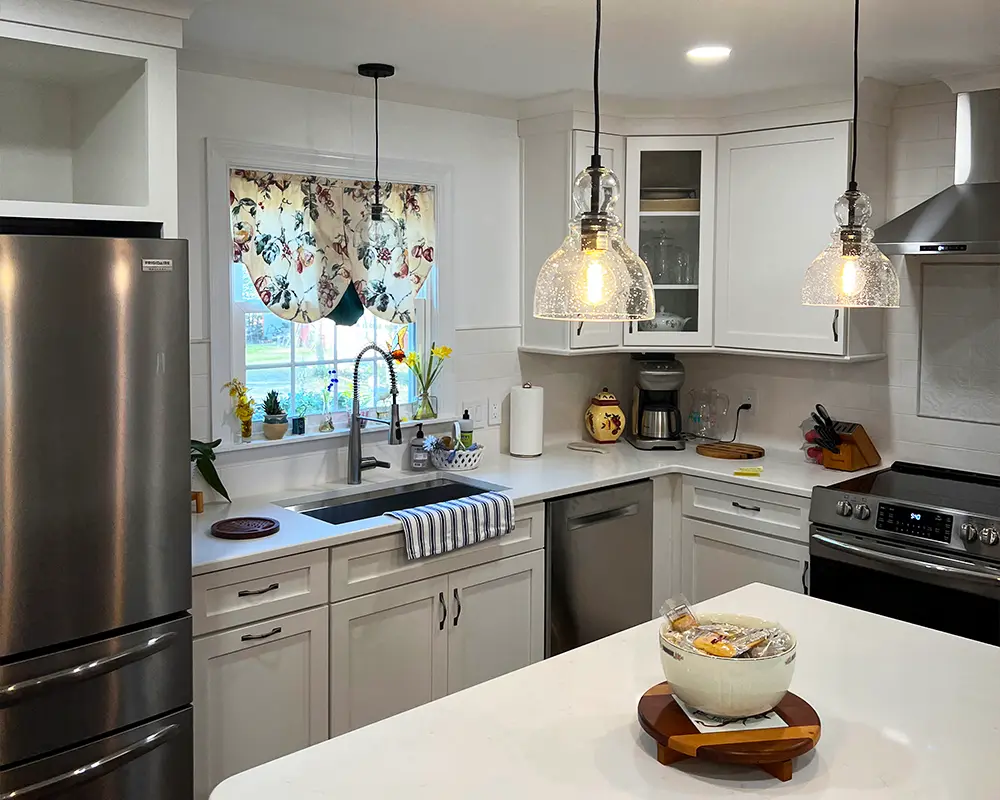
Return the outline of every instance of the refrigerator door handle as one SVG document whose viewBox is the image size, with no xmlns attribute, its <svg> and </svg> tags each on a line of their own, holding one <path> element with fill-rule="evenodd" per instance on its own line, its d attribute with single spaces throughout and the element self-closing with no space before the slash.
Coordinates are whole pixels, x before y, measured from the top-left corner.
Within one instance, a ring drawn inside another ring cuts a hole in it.
<svg viewBox="0 0 1000 800">
<path fill-rule="evenodd" d="M 178 734 L 181 727 L 177 724 L 170 724 L 119 751 L 75 769 L 25 787 L 0 794 L 0 800 L 34 800 L 50 796 L 56 792 L 86 783 L 109 773 L 162 745 Z"/>
<path fill-rule="evenodd" d="M 116 654 L 97 659 L 70 667 L 50 674 L 0 687 L 0 709 L 10 707 L 27 698 L 68 683 L 75 683 L 114 671 L 124 666 L 144 659 L 167 648 L 177 636 L 176 631 L 168 631 Z"/>
</svg>

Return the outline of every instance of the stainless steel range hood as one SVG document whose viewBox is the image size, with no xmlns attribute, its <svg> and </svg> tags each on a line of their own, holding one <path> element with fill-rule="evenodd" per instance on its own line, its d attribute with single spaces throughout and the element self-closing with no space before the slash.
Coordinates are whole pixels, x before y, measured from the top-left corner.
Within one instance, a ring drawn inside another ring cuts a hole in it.
<svg viewBox="0 0 1000 800">
<path fill-rule="evenodd" d="M 956 185 L 948 188 L 880 227 L 875 234 L 874 241 L 886 255 L 899 255 L 965 253 L 974 254 L 1000 254 L 1000 89 L 958 94 L 956 136 Z"/>
</svg>

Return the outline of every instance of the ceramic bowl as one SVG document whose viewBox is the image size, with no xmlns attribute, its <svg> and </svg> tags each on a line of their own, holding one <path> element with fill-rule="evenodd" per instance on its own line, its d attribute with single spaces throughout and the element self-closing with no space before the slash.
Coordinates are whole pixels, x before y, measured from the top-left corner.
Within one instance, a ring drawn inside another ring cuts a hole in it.
<svg viewBox="0 0 1000 800">
<path fill-rule="evenodd" d="M 775 707 L 788 691 L 794 672 L 797 643 L 793 635 L 791 649 L 779 655 L 755 659 L 745 658 L 731 659 L 683 650 L 663 639 L 661 627 L 660 656 L 665 679 L 669 682 L 675 695 L 692 707 L 706 713 L 725 718 L 740 718 L 765 713 Z M 756 628 L 782 627 L 776 623 L 751 616 L 721 613 L 717 614 L 698 614 L 701 622 L 729 623 Z"/>
</svg>

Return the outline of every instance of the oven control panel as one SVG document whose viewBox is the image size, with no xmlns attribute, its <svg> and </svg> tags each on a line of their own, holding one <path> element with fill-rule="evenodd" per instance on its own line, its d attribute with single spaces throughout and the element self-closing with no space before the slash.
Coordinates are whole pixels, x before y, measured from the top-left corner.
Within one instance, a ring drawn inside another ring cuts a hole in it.
<svg viewBox="0 0 1000 800">
<path fill-rule="evenodd" d="M 953 517 L 948 514 L 894 504 L 879 503 L 877 508 L 876 529 L 918 537 L 944 543 L 950 542 L 952 535 Z"/>
</svg>

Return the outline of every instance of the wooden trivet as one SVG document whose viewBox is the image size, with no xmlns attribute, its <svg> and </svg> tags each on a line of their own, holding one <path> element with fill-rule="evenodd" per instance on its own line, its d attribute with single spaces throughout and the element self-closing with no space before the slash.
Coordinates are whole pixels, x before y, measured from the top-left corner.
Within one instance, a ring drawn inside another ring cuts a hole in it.
<svg viewBox="0 0 1000 800">
<path fill-rule="evenodd" d="M 810 705 L 793 693 L 788 692 L 774 710 L 789 727 L 710 733 L 700 733 L 673 697 L 669 684 L 665 682 L 653 687 L 644 694 L 638 703 L 638 718 L 641 728 L 657 742 L 657 760 L 665 766 L 687 758 L 699 758 L 710 761 L 757 766 L 782 781 L 789 781 L 792 775 L 792 759 L 811 751 L 820 739 L 821 725 L 819 717 Z"/>
<path fill-rule="evenodd" d="M 213 523 L 210 530 L 211 534 L 218 538 L 234 540 L 245 540 L 262 538 L 278 532 L 280 525 L 276 520 L 264 517 L 235 517 Z"/>
<path fill-rule="evenodd" d="M 696 445 L 696 452 L 700 455 L 713 458 L 730 459 L 755 459 L 763 457 L 765 453 L 764 448 L 753 444 L 735 443 L 708 443 Z"/>
</svg>

